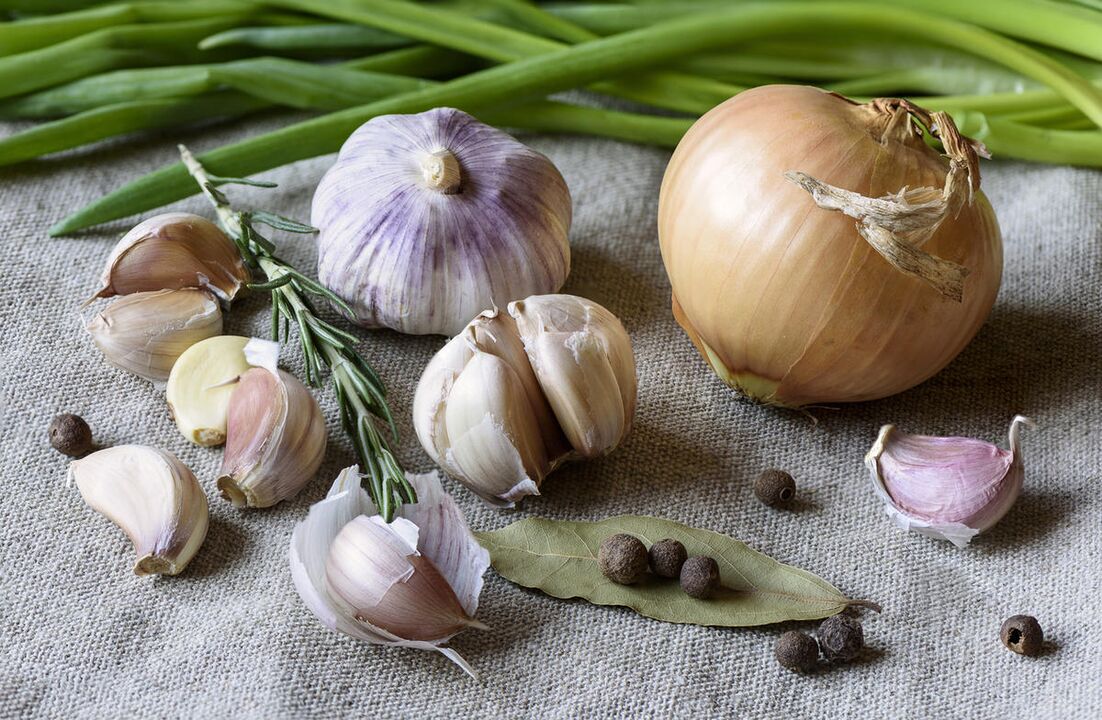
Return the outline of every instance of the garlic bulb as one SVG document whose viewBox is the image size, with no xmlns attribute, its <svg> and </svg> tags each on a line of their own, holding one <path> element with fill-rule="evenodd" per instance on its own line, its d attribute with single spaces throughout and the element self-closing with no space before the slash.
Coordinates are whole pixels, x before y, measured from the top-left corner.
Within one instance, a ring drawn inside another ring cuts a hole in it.
<svg viewBox="0 0 1102 720">
<path fill-rule="evenodd" d="M 109 519 L 128 535 L 138 556 L 134 571 L 136 575 L 159 574 L 175 575 L 183 570 L 201 546 L 208 528 L 208 505 L 200 485 L 190 470 L 168 451 L 140 445 L 123 445 L 100 450 L 70 464 L 69 474 L 87 505 Z"/>
<path fill-rule="evenodd" d="M 1018 497 L 1023 484 L 1024 472 L 1019 441 L 1019 429 L 1022 424 L 1033 425 L 1026 417 L 1016 415 L 1009 429 L 1009 450 L 1003 450 L 994 445 L 970 438 L 909 435 L 898 431 L 893 425 L 885 425 L 865 459 L 876 491 L 884 501 L 886 512 L 900 528 L 950 541 L 956 546 L 964 546 L 977 534 L 988 530 L 1007 513 Z"/>
<path fill-rule="evenodd" d="M 216 224 L 198 215 L 177 212 L 158 215 L 144 220 L 127 233 L 117 244 L 108 258 L 101 280 L 102 286 L 94 297 L 102 297 L 168 289 L 205 288 L 224 301 L 229 302 L 249 279 L 249 274 L 235 245 Z"/>
<path fill-rule="evenodd" d="M 324 457 L 327 437 L 324 417 L 315 398 L 297 378 L 276 368 L 274 360 L 266 367 L 255 367 L 241 375 L 232 391 L 227 409 L 226 447 L 217 484 L 223 495 L 237 507 L 268 507 L 297 494 L 315 475 Z"/>
<path fill-rule="evenodd" d="M 182 435 L 192 443 L 207 446 L 221 445 L 226 439 L 229 402 L 237 379 L 252 367 L 246 352 L 248 345 L 269 342 L 238 336 L 216 336 L 199 342 L 184 351 L 173 366 L 166 385 L 166 399 L 176 424 Z"/>
<path fill-rule="evenodd" d="M 312 506 L 306 518 L 296 526 L 292 536 L 290 556 L 293 582 L 303 601 L 325 626 L 365 642 L 438 651 L 476 678 L 474 670 L 453 650 L 442 646 L 465 627 L 482 627 L 474 618 L 489 556 L 473 537 L 458 506 L 442 488 L 437 474 L 407 475 L 418 496 L 418 504 L 404 506 L 392 524 L 382 520 L 361 484 L 356 466 L 341 471 L 325 499 Z"/>
<path fill-rule="evenodd" d="M 368 327 L 386 327 L 410 334 L 456 334 L 480 311 L 534 294 L 556 292 L 566 280 L 570 263 L 568 235 L 572 215 L 570 193 L 560 173 L 545 156 L 459 110 L 438 107 L 422 114 L 378 116 L 357 129 L 343 145 L 336 163 L 321 180 L 313 200 L 312 223 L 318 230 L 318 280 L 353 307 L 358 322 Z"/>
<path fill-rule="evenodd" d="M 194 343 L 221 334 L 223 324 L 220 306 L 207 291 L 195 289 L 179 289 L 135 293 L 116 300 L 87 324 L 86 329 L 107 360 L 117 367 L 155 382 L 165 382 L 177 358 Z"/>
<path fill-rule="evenodd" d="M 438 465 L 492 505 L 510 506 L 526 495 L 538 494 L 541 480 L 562 462 L 574 458 L 592 458 L 611 452 L 629 432 L 636 401 L 635 367 L 629 337 L 618 319 L 606 309 L 586 299 L 567 295 L 533 296 L 510 304 L 506 315 L 497 310 L 484 311 L 432 358 L 418 384 L 413 403 L 414 426 L 423 448 Z"/>
<path fill-rule="evenodd" d="M 881 99 L 862 105 L 812 87 L 775 85 L 745 91 L 705 114 L 684 136 L 666 169 L 659 202 L 659 235 L 663 260 L 672 285 L 674 315 L 704 358 L 723 381 L 761 403 L 789 406 L 869 400 L 901 392 L 931 377 L 959 354 L 985 321 L 998 292 L 1002 268 L 1002 244 L 996 216 L 979 186 L 978 156 L 983 146 L 960 135 L 947 114 L 927 112 L 905 100 Z M 924 142 L 922 125 L 942 140 L 948 160 Z"/>
</svg>

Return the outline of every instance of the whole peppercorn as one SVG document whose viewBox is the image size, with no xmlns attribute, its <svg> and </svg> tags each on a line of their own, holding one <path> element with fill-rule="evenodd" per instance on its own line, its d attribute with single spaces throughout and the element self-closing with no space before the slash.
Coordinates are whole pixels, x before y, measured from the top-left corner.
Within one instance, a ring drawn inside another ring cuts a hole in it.
<svg viewBox="0 0 1102 720">
<path fill-rule="evenodd" d="M 687 558 L 687 553 L 683 544 L 675 539 L 666 538 L 654 543 L 649 550 L 650 567 L 653 573 L 663 578 L 679 578 L 682 567 Z"/>
<path fill-rule="evenodd" d="M 763 471 L 754 484 L 754 494 L 761 502 L 772 507 L 784 506 L 795 497 L 796 487 L 793 477 L 787 472 L 772 468 Z"/>
<path fill-rule="evenodd" d="M 828 659 L 838 661 L 846 661 L 854 659 L 860 652 L 864 646 L 863 628 L 859 621 L 851 617 L 840 615 L 835 615 L 824 620 L 821 624 L 818 631 L 818 640 L 824 654 Z"/>
<path fill-rule="evenodd" d="M 1026 615 L 1016 615 L 1007 619 L 1002 625 L 1000 635 L 1002 643 L 1010 650 L 1016 653 L 1027 656 L 1035 656 L 1041 651 L 1043 643 L 1043 632 L 1038 622 L 1034 617 Z"/>
<path fill-rule="evenodd" d="M 598 553 L 598 565 L 602 573 L 611 580 L 619 584 L 632 584 L 640 580 L 647 571 L 648 561 L 648 553 L 644 544 L 632 535 L 622 533 L 610 536 L 601 543 Z"/>
<path fill-rule="evenodd" d="M 807 673 L 813 671 L 817 665 L 819 653 L 819 645 L 815 639 L 806 633 L 794 631 L 788 631 L 781 635 L 776 644 L 774 650 L 775 657 L 781 666 L 794 672 Z"/>
<path fill-rule="evenodd" d="M 52 447 L 65 454 L 74 457 L 79 457 L 87 453 L 92 447 L 92 433 L 87 423 L 79 416 L 67 413 L 55 416 L 49 425 L 48 432 L 49 440 Z"/>
<path fill-rule="evenodd" d="M 681 567 L 680 576 L 680 584 L 685 593 L 694 598 L 704 599 L 712 595 L 719 586 L 720 578 L 718 565 L 713 558 L 705 556 L 694 556 L 686 560 Z"/>
</svg>

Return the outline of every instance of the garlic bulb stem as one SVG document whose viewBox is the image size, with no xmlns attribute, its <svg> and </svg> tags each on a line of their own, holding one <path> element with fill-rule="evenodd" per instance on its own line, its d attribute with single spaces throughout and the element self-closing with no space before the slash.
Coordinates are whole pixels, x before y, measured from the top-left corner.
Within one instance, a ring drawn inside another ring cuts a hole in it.
<svg viewBox="0 0 1102 720">
<path fill-rule="evenodd" d="M 453 153 L 446 149 L 442 149 L 426 154 L 421 161 L 421 168 L 424 179 L 427 186 L 444 194 L 455 194 L 461 190 L 461 172 L 458 160 Z"/>
</svg>

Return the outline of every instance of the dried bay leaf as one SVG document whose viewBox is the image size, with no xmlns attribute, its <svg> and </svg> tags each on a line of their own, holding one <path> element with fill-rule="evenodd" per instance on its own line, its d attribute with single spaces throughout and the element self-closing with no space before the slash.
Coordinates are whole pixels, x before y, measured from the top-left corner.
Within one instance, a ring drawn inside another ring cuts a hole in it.
<svg viewBox="0 0 1102 720">
<path fill-rule="evenodd" d="M 499 574 L 518 585 L 539 589 L 557 598 L 582 598 L 596 604 L 626 606 L 645 616 L 668 622 L 715 626 L 753 626 L 785 621 L 819 619 L 838 613 L 849 605 L 873 605 L 867 602 L 849 600 L 828 582 L 806 571 L 783 564 L 727 536 L 661 518 L 627 515 L 594 522 L 560 521 L 528 517 L 500 530 L 474 533 L 481 544 L 490 552 L 492 565 Z M 599 545 L 606 537 L 620 532 L 636 536 L 647 546 L 668 536 L 684 543 L 689 555 L 709 555 L 718 562 L 723 588 L 712 599 L 696 600 L 683 593 L 677 581 L 649 575 L 634 586 L 614 584 L 600 572 L 596 560 Z"/>
</svg>

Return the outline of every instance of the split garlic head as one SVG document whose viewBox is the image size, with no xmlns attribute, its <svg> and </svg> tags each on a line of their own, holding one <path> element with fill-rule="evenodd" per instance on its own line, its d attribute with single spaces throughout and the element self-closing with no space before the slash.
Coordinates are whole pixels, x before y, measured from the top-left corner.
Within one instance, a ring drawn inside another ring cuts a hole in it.
<svg viewBox="0 0 1102 720">
<path fill-rule="evenodd" d="M 395 521 L 388 524 L 381 518 L 361 485 L 357 466 L 343 470 L 324 499 L 314 505 L 293 532 L 290 554 L 293 582 L 304 602 L 326 627 L 366 642 L 440 652 L 475 677 L 475 671 L 453 650 L 444 646 L 449 639 L 467 627 L 483 627 L 474 619 L 489 555 L 474 539 L 458 506 L 442 488 L 437 474 L 406 475 L 418 494 L 418 504 L 403 507 Z"/>
<path fill-rule="evenodd" d="M 874 488 L 884 501 L 887 514 L 903 529 L 950 541 L 957 546 L 967 545 L 974 536 L 989 529 L 1007 513 L 1019 496 L 1023 484 L 1024 474 L 1019 437 L 1020 425 L 1032 423 L 1024 416 L 1015 416 L 1009 429 L 1009 449 L 1005 450 L 992 444 L 971 438 L 910 435 L 899 431 L 892 425 L 883 426 L 865 461 L 872 475 Z"/>
<path fill-rule="evenodd" d="M 249 274 L 235 245 L 216 224 L 198 215 L 177 212 L 158 215 L 144 220 L 127 233 L 117 244 L 108 258 L 101 280 L 101 288 L 94 297 L 105 297 L 157 290 L 188 288 L 204 288 L 225 302 L 230 302 L 249 279 Z"/>
<path fill-rule="evenodd" d="M 70 464 L 69 474 L 85 502 L 124 531 L 131 541 L 138 556 L 134 569 L 136 575 L 160 574 L 175 575 L 184 569 L 201 546 L 208 528 L 208 505 L 201 487 L 191 470 L 168 451 L 140 445 L 123 445 L 100 450 Z"/>
<path fill-rule="evenodd" d="M 135 293 L 115 300 L 87 324 L 86 329 L 107 360 L 115 366 L 156 383 L 167 382 L 172 367 L 181 354 L 196 343 L 221 333 L 223 325 L 222 313 L 218 302 L 205 290 L 187 288 Z"/>
<path fill-rule="evenodd" d="M 413 407 L 414 426 L 424 450 L 443 469 L 492 505 L 509 506 L 527 495 L 538 494 L 543 479 L 560 464 L 569 459 L 598 457 L 615 449 L 629 432 L 636 401 L 635 367 L 629 337 L 618 319 L 603 307 L 583 298 L 566 295 L 533 296 L 510 304 L 507 315 L 497 310 L 485 311 L 439 351 L 426 368 L 416 390 Z"/>
<path fill-rule="evenodd" d="M 565 281 L 570 267 L 568 236 L 572 215 L 570 193 L 562 176 L 549 159 L 502 132 L 456 109 L 438 108 L 420 114 L 379 116 L 360 127 L 344 144 L 336 162 L 321 180 L 313 200 L 312 224 L 318 228 L 319 280 L 353 307 L 358 322 L 367 327 L 388 327 L 405 333 L 455 335 L 479 312 L 529 295 L 557 291 Z"/>
</svg>

